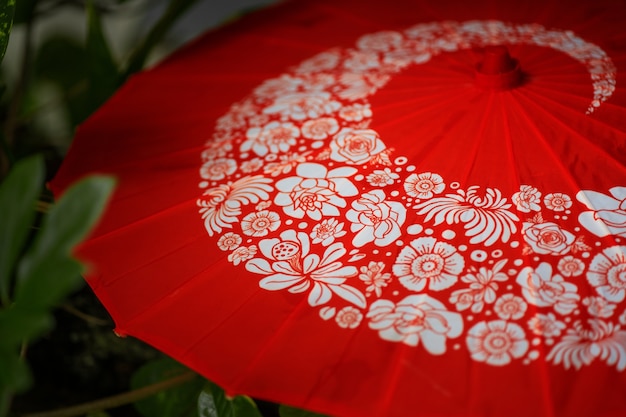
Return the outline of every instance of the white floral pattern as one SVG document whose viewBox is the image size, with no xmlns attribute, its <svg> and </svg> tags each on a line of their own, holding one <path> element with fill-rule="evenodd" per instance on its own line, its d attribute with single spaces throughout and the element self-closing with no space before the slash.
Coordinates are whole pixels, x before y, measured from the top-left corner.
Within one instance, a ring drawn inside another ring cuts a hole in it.
<svg viewBox="0 0 626 417">
<path fill-rule="evenodd" d="M 535 270 L 531 267 L 526 267 L 520 271 L 516 281 L 522 288 L 522 292 L 528 303 L 541 307 L 552 306 L 557 313 L 564 315 L 568 315 L 577 307 L 580 297 L 577 292 L 577 288 L 575 284 L 566 281 L 558 274 L 552 275 L 552 267 L 548 262 L 543 262 Z"/>
<path fill-rule="evenodd" d="M 453 246 L 444 242 L 439 242 L 435 239 L 430 237 L 424 237 L 412 241 L 409 246 L 405 246 L 397 257 L 393 268 L 393 272 L 403 286 L 412 291 L 419 292 L 427 286 L 429 290 L 439 291 L 448 288 L 456 283 L 459 274 L 464 270 L 464 259 Z"/>
<path fill-rule="evenodd" d="M 462 332 L 462 322 L 460 314 L 446 310 L 443 303 L 425 294 L 407 296 L 396 304 L 389 300 L 378 300 L 371 304 L 367 316 L 370 320 L 369 327 L 378 331 L 381 338 L 391 341 L 404 343 L 411 346 L 417 346 L 420 342 L 429 353 L 439 355 L 446 352 L 446 338 L 457 338 Z"/>
<path fill-rule="evenodd" d="M 468 331 L 468 335 L 466 340 L 468 348 L 473 359 L 480 362 L 485 362 L 491 365 L 502 366 L 510 363 L 513 359 L 522 357 L 528 349 L 529 344 L 526 338 L 524 330 L 518 325 L 504 320 L 498 320 L 494 321 L 477 323 Z"/>
<path fill-rule="evenodd" d="M 373 128 L 374 108 L 368 99 L 407 67 L 425 64 L 438 54 L 496 44 L 527 44 L 556 49 L 578 61 L 589 71 L 593 92 L 587 111 L 590 115 L 612 95 L 616 85 L 614 64 L 604 51 L 569 32 L 548 30 L 538 25 L 515 25 L 494 21 L 419 24 L 402 31 L 385 31 L 362 36 L 353 48 L 335 48 L 313 56 L 279 76 L 265 81 L 218 119 L 213 135 L 200 154 L 198 208 L 207 233 L 234 268 L 242 268 L 261 289 L 302 299 L 327 324 L 345 332 L 367 330 L 384 341 L 420 348 L 433 355 L 445 355 L 453 345 L 473 360 L 493 366 L 532 362 L 537 352 L 530 346 L 549 345 L 546 360 L 558 366 L 579 368 L 598 360 L 621 371 L 626 367 L 626 311 L 622 310 L 626 294 L 626 184 L 603 190 L 554 189 L 529 183 L 497 187 L 497 177 L 489 184 L 463 183 L 456 173 L 407 158 Z"/>
<path fill-rule="evenodd" d="M 401 236 L 401 227 L 404 223 L 406 215 L 406 208 L 400 203 L 386 200 L 386 196 L 384 192 L 380 190 L 375 190 L 364 194 L 357 200 L 352 203 L 352 208 L 346 212 L 346 217 L 352 224 L 351 231 L 356 233 L 351 243 L 356 247 L 361 247 L 368 243 L 373 242 L 378 246 L 386 246 L 392 243 Z"/>
</svg>

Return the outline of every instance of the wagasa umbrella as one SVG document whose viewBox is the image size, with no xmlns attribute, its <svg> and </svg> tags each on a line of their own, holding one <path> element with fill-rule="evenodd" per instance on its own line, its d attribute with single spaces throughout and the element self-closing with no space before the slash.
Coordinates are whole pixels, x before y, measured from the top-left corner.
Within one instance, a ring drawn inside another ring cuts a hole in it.
<svg viewBox="0 0 626 417">
<path fill-rule="evenodd" d="M 116 175 L 120 185 L 101 224 L 77 254 L 91 265 L 87 280 L 115 321 L 118 333 L 140 338 L 226 388 L 228 393 L 249 395 L 343 417 L 409 416 L 624 416 L 626 410 L 626 97 L 622 79 L 626 69 L 626 5 L 615 1 L 578 2 L 550 1 L 505 2 L 316 0 L 287 2 L 256 13 L 198 39 L 156 67 L 133 78 L 78 130 L 74 143 L 51 187 L 58 194 L 77 178 L 96 171 Z"/>
</svg>

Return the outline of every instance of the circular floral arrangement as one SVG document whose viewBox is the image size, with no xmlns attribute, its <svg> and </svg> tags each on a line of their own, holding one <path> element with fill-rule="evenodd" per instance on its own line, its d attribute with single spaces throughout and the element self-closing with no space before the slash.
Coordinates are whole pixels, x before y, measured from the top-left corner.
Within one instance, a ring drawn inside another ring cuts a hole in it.
<svg viewBox="0 0 626 417">
<path fill-rule="evenodd" d="M 450 181 L 436 172 L 417 172 L 407 157 L 393 153 L 375 130 L 369 128 L 373 114 L 367 99 L 404 68 L 425 63 L 439 53 L 494 44 L 530 44 L 558 49 L 582 63 L 589 71 L 594 91 L 587 113 L 600 106 L 615 91 L 614 65 L 602 50 L 569 32 L 547 30 L 539 25 L 511 25 L 495 21 L 419 24 L 402 32 L 388 31 L 361 36 L 354 49 L 332 49 L 312 57 L 278 78 L 267 80 L 218 120 L 214 136 L 202 152 L 200 212 L 207 231 L 232 264 L 259 276 L 259 287 L 269 291 L 286 291 L 307 299 L 309 306 L 318 310 L 320 318 L 347 331 L 365 326 L 384 340 L 423 348 L 432 355 L 442 355 L 449 349 L 466 349 L 473 360 L 500 367 L 518 360 L 528 364 L 548 350 L 547 361 L 577 369 L 596 360 L 626 370 L 626 316 L 626 243 L 626 186 L 603 191 L 581 190 L 574 195 L 525 185 L 509 196 L 496 189 Z"/>
</svg>

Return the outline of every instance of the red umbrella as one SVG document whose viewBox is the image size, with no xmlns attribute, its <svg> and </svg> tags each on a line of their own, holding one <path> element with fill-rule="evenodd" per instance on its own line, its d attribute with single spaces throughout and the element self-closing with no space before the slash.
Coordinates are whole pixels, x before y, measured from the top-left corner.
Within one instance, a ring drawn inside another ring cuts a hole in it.
<svg viewBox="0 0 626 417">
<path fill-rule="evenodd" d="M 79 255 L 93 266 L 87 280 L 117 322 L 117 332 L 140 338 L 235 393 L 241 393 L 339 416 L 623 416 L 626 412 L 626 93 L 619 79 L 626 68 L 625 5 L 607 0 L 573 5 L 556 1 L 506 2 L 394 2 L 317 0 L 290 2 L 256 14 L 199 39 L 157 67 L 133 78 L 81 128 L 52 188 L 58 193 L 78 177 L 95 171 L 117 175 L 120 187 L 99 229 L 82 247 Z"/>
</svg>

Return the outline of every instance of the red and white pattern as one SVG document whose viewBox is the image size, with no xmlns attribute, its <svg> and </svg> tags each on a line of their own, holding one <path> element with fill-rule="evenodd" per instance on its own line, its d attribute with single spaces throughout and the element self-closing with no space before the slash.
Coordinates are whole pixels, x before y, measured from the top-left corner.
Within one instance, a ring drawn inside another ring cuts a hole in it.
<svg viewBox="0 0 626 417">
<path fill-rule="evenodd" d="M 519 360 L 527 365 L 539 357 L 539 351 L 549 351 L 548 361 L 577 369 L 598 360 L 623 371 L 626 366 L 626 313 L 622 303 L 626 294 L 626 186 L 603 190 L 579 190 L 574 194 L 525 184 L 508 196 L 497 188 L 456 182 L 434 168 L 419 173 L 406 157 L 391 151 L 377 132 L 369 127 L 374 114 L 367 99 L 409 65 L 421 65 L 440 53 L 493 44 L 530 44 L 557 49 L 586 66 L 594 89 L 587 114 L 609 99 L 615 88 L 615 68 L 605 52 L 570 32 L 552 31 L 537 25 L 511 25 L 496 21 L 420 24 L 402 32 L 387 31 L 360 37 L 354 49 L 332 49 L 317 55 L 275 79 L 267 80 L 219 120 L 214 135 L 202 154 L 200 211 L 206 230 L 233 265 L 259 277 L 259 286 L 268 291 L 287 291 L 305 299 L 327 323 L 349 331 L 364 326 L 386 341 L 422 348 L 434 355 L 444 355 L 448 349 L 464 349 L 473 360 L 500 367 Z M 611 235 L 611 246 L 599 240 Z"/>
</svg>

